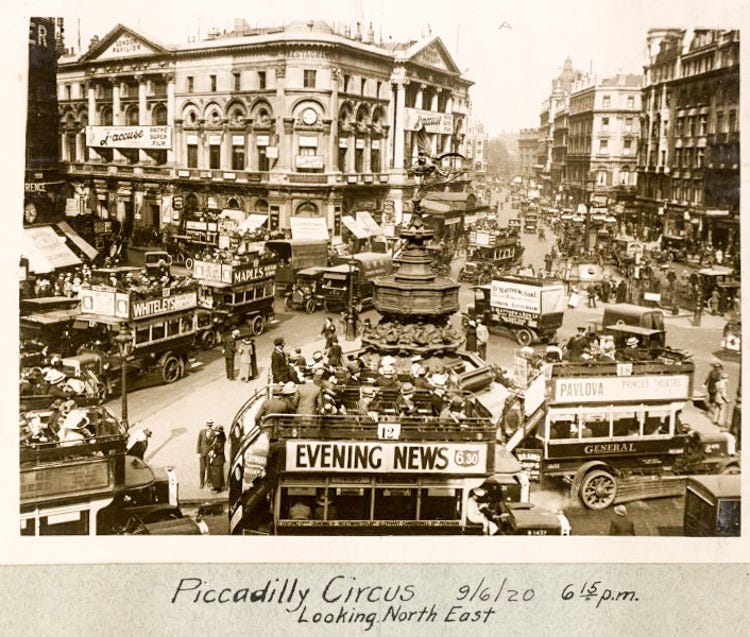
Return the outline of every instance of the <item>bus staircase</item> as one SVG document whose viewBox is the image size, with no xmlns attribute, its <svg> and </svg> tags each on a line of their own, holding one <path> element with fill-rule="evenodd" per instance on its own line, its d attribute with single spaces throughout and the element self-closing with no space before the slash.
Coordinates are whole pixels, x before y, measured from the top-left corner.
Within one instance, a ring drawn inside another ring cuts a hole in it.
<svg viewBox="0 0 750 637">
<path fill-rule="evenodd" d="M 512 433 L 505 445 L 506 449 L 511 452 L 523 442 L 536 428 L 540 421 L 544 418 L 545 412 L 545 406 L 544 404 L 534 411 L 529 418 L 524 419 L 523 423 Z"/>
<path fill-rule="evenodd" d="M 403 251 L 408 244 L 407 240 L 399 239 L 393 246 L 391 251 L 392 253 L 392 260 L 395 260 L 400 257 Z"/>
</svg>

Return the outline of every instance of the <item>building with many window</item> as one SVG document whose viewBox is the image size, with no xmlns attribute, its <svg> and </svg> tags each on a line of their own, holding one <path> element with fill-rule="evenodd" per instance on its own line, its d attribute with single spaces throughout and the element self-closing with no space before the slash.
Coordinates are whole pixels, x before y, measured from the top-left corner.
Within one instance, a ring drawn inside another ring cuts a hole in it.
<svg viewBox="0 0 750 637">
<path fill-rule="evenodd" d="M 534 176 L 534 167 L 536 163 L 539 132 L 539 128 L 524 128 L 519 131 L 518 140 L 519 175 L 526 178 Z"/>
<path fill-rule="evenodd" d="M 649 58 L 644 68 L 642 135 L 639 154 L 639 202 L 649 221 L 661 223 L 666 241 L 678 248 L 694 246 L 703 240 L 726 252 L 738 252 L 740 170 L 739 165 L 739 90 L 740 84 L 739 31 L 695 29 L 689 37 L 684 29 L 650 29 L 647 38 Z"/>
<path fill-rule="evenodd" d="M 600 208 L 608 203 L 623 202 L 634 195 L 637 182 L 637 153 L 640 127 L 641 93 L 642 78 L 638 75 L 619 74 L 615 77 L 599 80 L 591 78 L 574 87 L 570 97 L 567 121 L 567 137 L 566 170 L 567 188 L 576 203 L 590 203 L 595 195 L 601 202 Z"/>
<path fill-rule="evenodd" d="M 465 157 L 471 161 L 472 172 L 475 174 L 483 174 L 487 172 L 487 156 L 489 136 L 485 129 L 484 124 L 478 121 L 471 121 L 470 119 L 465 140 Z"/>
<path fill-rule="evenodd" d="M 58 75 L 58 98 L 61 123 L 61 160 L 69 178 L 92 212 L 119 220 L 127 236 L 136 228 L 162 232 L 201 212 L 234 209 L 267 215 L 269 229 L 290 230 L 294 218 L 316 218 L 325 226 L 329 236 L 340 236 L 342 217 L 364 209 L 386 224 L 398 222 L 415 186 L 405 170 L 417 154 L 417 131 L 425 129 L 432 152 L 464 151 L 470 82 L 463 78 L 439 36 L 406 43 L 375 43 L 373 32 L 340 33 L 321 22 L 293 23 L 281 28 L 251 29 L 241 20 L 232 32 L 174 46 L 162 44 L 120 24 L 81 55 L 61 58 Z"/>
</svg>

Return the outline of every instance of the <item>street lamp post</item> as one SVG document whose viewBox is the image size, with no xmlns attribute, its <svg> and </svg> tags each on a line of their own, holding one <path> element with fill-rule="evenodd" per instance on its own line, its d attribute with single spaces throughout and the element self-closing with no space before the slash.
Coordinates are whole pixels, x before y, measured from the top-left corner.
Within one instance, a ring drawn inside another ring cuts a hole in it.
<svg viewBox="0 0 750 637">
<path fill-rule="evenodd" d="M 595 179 L 593 173 L 590 171 L 585 182 L 585 200 L 586 209 L 584 235 L 584 249 L 587 253 L 590 248 L 591 212 L 591 208 L 595 183 Z"/>
<path fill-rule="evenodd" d="M 129 428 L 128 417 L 127 392 L 127 362 L 132 350 L 132 334 L 128 328 L 127 324 L 123 323 L 120 327 L 120 331 L 114 338 L 117 345 L 121 363 L 121 421 L 126 430 Z"/>
<path fill-rule="evenodd" d="M 348 306 L 346 314 L 345 337 L 347 341 L 352 341 L 356 339 L 357 335 L 356 319 L 355 317 L 356 311 L 354 307 L 354 286 L 355 288 L 354 274 L 357 263 L 353 258 L 348 261 L 349 273 Z"/>
</svg>

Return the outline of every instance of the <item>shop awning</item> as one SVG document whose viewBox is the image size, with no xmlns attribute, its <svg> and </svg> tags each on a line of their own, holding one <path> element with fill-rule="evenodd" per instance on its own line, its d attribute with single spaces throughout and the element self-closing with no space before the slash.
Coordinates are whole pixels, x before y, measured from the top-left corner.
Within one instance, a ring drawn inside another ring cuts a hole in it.
<svg viewBox="0 0 750 637">
<path fill-rule="evenodd" d="M 267 223 L 268 219 L 267 215 L 256 213 L 251 213 L 245 220 L 240 223 L 238 229 L 240 233 L 245 231 L 252 232 L 256 230 Z"/>
<path fill-rule="evenodd" d="M 425 212 L 446 214 L 451 212 L 453 209 L 451 205 L 449 204 L 427 199 L 422 200 L 422 208 Z"/>
<path fill-rule="evenodd" d="M 29 271 L 36 274 L 49 273 L 56 269 L 78 265 L 82 263 L 81 259 L 74 254 L 66 244 L 66 237 L 57 233 L 51 225 L 25 228 L 22 240 L 21 255 L 29 259 Z"/>
<path fill-rule="evenodd" d="M 361 225 L 373 236 L 383 236 L 383 231 L 372 216 L 369 211 L 356 211 L 356 220 Z"/>
<path fill-rule="evenodd" d="M 66 222 L 57 223 L 59 229 L 65 234 L 72 243 L 76 245 L 89 260 L 94 260 L 98 254 L 98 250 L 92 246 L 84 239 Z"/>
<path fill-rule="evenodd" d="M 295 216 L 290 219 L 292 238 L 295 239 L 311 241 L 327 241 L 329 237 L 325 218 L 321 217 L 303 217 Z"/>
<path fill-rule="evenodd" d="M 243 210 L 235 209 L 223 209 L 219 215 L 219 219 L 229 219 L 238 223 L 242 223 L 245 217 L 245 213 Z"/>
<path fill-rule="evenodd" d="M 366 239 L 371 236 L 369 232 L 359 223 L 353 217 L 348 215 L 344 215 L 341 219 L 344 225 L 357 239 Z"/>
</svg>

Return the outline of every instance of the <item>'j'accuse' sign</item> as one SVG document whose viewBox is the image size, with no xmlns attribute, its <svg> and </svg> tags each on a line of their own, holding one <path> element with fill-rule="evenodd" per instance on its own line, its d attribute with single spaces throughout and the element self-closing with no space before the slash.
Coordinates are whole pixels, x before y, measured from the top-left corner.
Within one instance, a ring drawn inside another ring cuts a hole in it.
<svg viewBox="0 0 750 637">
<path fill-rule="evenodd" d="M 86 146 L 97 148 L 127 148 L 150 149 L 172 149 L 172 126 L 86 126 Z"/>
<path fill-rule="evenodd" d="M 296 440 L 286 442 L 286 470 L 292 472 L 349 472 L 401 473 L 422 472 L 453 474 L 481 474 L 487 471 L 487 444 L 433 443 L 390 443 L 378 441 L 356 442 L 314 441 Z"/>
</svg>

